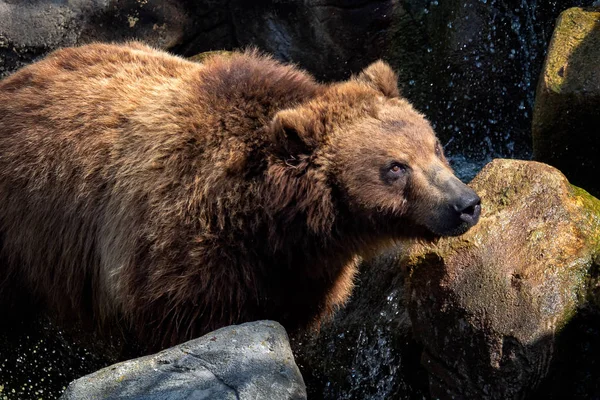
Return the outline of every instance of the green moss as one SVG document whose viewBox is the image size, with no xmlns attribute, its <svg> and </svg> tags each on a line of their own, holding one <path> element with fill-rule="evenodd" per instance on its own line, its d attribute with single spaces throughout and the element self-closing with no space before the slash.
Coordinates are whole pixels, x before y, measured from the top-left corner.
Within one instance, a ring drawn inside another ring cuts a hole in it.
<svg viewBox="0 0 600 400">
<path fill-rule="evenodd" d="M 578 202 L 580 202 L 584 214 L 581 218 L 585 219 L 590 227 L 586 233 L 591 246 L 594 250 L 594 257 L 598 258 L 600 254 L 600 200 L 590 194 L 585 190 L 576 186 L 571 185 L 574 196 L 576 196 Z"/>
<path fill-rule="evenodd" d="M 498 204 L 502 206 L 506 206 L 511 203 L 510 202 L 510 193 L 511 189 L 507 186 L 500 194 L 499 192 L 499 196 L 497 199 Z"/>
<path fill-rule="evenodd" d="M 586 76 L 581 76 L 579 64 L 595 65 L 593 60 L 589 60 L 590 52 L 577 51 L 584 42 L 586 47 L 593 48 L 600 46 L 597 35 L 593 34 L 597 31 L 600 13 L 579 8 L 572 8 L 563 12 L 558 19 L 546 61 L 545 74 L 546 83 L 549 90 L 558 93 L 570 91 L 573 86 L 581 86 L 581 81 L 585 80 Z M 568 74 L 568 70 L 576 70 L 578 74 Z M 589 43 L 591 39 L 594 43 Z"/>
<path fill-rule="evenodd" d="M 537 242 L 544 238 L 545 236 L 544 232 L 540 230 L 535 230 L 531 232 L 530 237 L 530 241 L 535 242 Z"/>
<path fill-rule="evenodd" d="M 600 200 L 593 196 L 583 189 L 571 184 L 572 192 L 581 206 L 582 213 L 581 218 L 586 221 L 590 228 L 585 232 L 585 236 L 592 250 L 592 257 L 589 264 L 578 276 L 581 290 L 577 293 L 581 304 L 588 303 L 600 308 Z"/>
<path fill-rule="evenodd" d="M 573 190 L 573 194 L 579 198 L 580 198 L 583 203 L 585 208 L 598 217 L 600 217 L 600 200 L 590 194 L 584 189 L 571 184 Z"/>
</svg>

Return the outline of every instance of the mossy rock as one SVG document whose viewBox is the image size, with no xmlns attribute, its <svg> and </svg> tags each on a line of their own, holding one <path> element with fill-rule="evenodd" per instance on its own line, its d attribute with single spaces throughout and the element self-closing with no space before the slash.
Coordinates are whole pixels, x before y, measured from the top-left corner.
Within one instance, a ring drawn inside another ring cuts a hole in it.
<svg viewBox="0 0 600 400">
<path fill-rule="evenodd" d="M 220 50 L 216 50 L 214 51 L 208 51 L 197 54 L 190 57 L 188 57 L 188 60 L 200 63 L 204 62 L 210 58 L 216 56 L 226 57 L 230 57 L 232 55 L 236 53 L 232 51 Z"/>
<path fill-rule="evenodd" d="M 483 213 L 479 224 L 460 237 L 442 239 L 432 244 L 417 244 L 411 247 L 401 262 L 401 266 L 412 271 L 409 281 L 409 310 L 415 335 L 424 345 L 424 364 L 429 371 L 432 396 L 442 398 L 471 398 L 490 399 L 523 398 L 540 383 L 548 371 L 556 345 L 555 338 L 583 306 L 596 296 L 594 272 L 600 252 L 600 201 L 581 189 L 570 185 L 562 173 L 548 165 L 532 161 L 494 160 L 470 183 L 482 198 Z"/>
<path fill-rule="evenodd" d="M 563 12 L 557 22 L 538 86 L 533 117 L 533 141 L 534 159 L 550 164 L 560 169 L 573 183 L 582 187 L 596 196 L 600 195 L 600 162 L 598 155 L 600 148 L 600 114 L 598 108 L 600 101 L 600 16 L 600 9 L 571 8 Z"/>
</svg>

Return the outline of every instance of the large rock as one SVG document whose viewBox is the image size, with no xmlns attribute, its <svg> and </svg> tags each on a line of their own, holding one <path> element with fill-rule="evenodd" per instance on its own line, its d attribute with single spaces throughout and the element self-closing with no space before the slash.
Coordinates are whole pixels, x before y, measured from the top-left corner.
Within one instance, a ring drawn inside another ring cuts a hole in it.
<svg viewBox="0 0 600 400">
<path fill-rule="evenodd" d="M 564 11 L 558 20 L 538 86 L 533 119 L 533 136 L 534 158 L 557 167 L 574 183 L 586 189 L 596 196 L 600 195 L 600 161 L 599 157 L 600 147 L 600 67 L 600 10 L 574 8 Z"/>
<path fill-rule="evenodd" d="M 494 160 L 470 184 L 481 195 L 483 213 L 478 225 L 461 237 L 442 239 L 433 244 L 413 246 L 400 264 L 413 270 L 409 282 L 409 310 L 415 334 L 424 344 L 423 363 L 429 372 L 432 395 L 437 398 L 522 399 L 533 390 L 546 375 L 557 348 L 556 336 L 571 320 L 581 306 L 597 295 L 595 272 L 600 264 L 600 202 L 586 192 L 570 185 L 559 171 L 545 164 L 524 161 Z"/>
<path fill-rule="evenodd" d="M 72 382 L 61 399 L 67 400 L 106 399 L 117 398 L 170 400 L 181 399 L 306 399 L 306 390 L 302 377 L 294 361 L 285 330 L 278 323 L 270 321 L 260 321 L 220 329 L 202 337 L 152 355 L 113 365 Z"/>
</svg>

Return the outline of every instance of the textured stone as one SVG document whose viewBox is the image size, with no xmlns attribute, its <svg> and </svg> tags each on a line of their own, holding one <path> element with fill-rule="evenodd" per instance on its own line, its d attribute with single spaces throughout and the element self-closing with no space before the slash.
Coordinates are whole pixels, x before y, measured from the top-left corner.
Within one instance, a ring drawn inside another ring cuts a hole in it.
<svg viewBox="0 0 600 400">
<path fill-rule="evenodd" d="M 324 324 L 318 332 L 293 338 L 292 343 L 311 398 L 349 399 L 426 398 L 430 386 L 433 398 L 507 398 L 590 399 L 600 396 L 600 382 L 596 379 L 600 370 L 597 359 L 600 296 L 600 202 L 582 190 L 570 185 L 558 170 L 536 162 L 495 160 L 471 184 L 483 197 L 483 215 L 479 224 L 462 237 L 443 239 L 428 245 L 406 243 L 363 263 L 352 298 L 330 323 Z M 425 345 L 421 364 L 422 347 L 415 338 Z"/>
<path fill-rule="evenodd" d="M 251 2 L 236 0 L 231 3 L 232 19 L 238 43 L 241 47 L 251 45 L 256 46 L 274 55 L 278 59 L 297 63 L 314 74 L 321 80 L 346 79 L 350 73 L 359 71 L 371 62 L 381 57 L 391 45 L 389 34 L 396 13 L 399 9 L 397 2 L 388 0 L 367 1 L 363 0 L 311 0 L 307 1 L 289 0 L 280 1 L 274 0 Z"/>
<path fill-rule="evenodd" d="M 70 384 L 61 400 L 75 400 L 120 398 L 137 399 L 272 399 L 306 399 L 306 390 L 302 377 L 294 361 L 285 330 L 278 323 L 270 321 L 259 321 L 220 329 L 199 338 L 152 355 L 116 364 L 81 378 Z"/>
<path fill-rule="evenodd" d="M 563 12 L 558 20 L 538 86 L 533 119 L 533 138 L 534 158 L 559 168 L 573 183 L 586 189 L 596 196 L 600 195 L 600 161 L 598 157 L 600 150 L 600 115 L 598 111 L 600 102 L 600 14 L 600 10 L 573 8 Z"/>
<path fill-rule="evenodd" d="M 541 163 L 510 160 L 494 160 L 470 183 L 482 198 L 482 216 L 478 225 L 461 237 L 441 239 L 433 244 L 414 245 L 400 264 L 412 270 L 409 287 L 409 310 L 415 334 L 424 344 L 423 363 L 429 371 L 432 396 L 442 398 L 470 398 L 491 399 L 524 398 L 546 375 L 555 351 L 557 334 L 567 325 L 580 307 L 594 297 L 595 278 L 592 273 L 597 269 L 600 251 L 600 202 L 586 192 L 571 185 L 558 170 Z"/>
<path fill-rule="evenodd" d="M 121 41 L 137 39 L 160 48 L 176 48 L 204 29 L 206 39 L 212 39 L 210 25 L 218 23 L 219 16 L 211 14 L 209 6 L 205 8 L 206 15 L 202 18 L 197 18 L 197 10 L 185 1 L 137 0 L 92 0 L 48 1 L 26 0 L 21 1 L 7 0 L 0 0 L 0 78 L 58 48 L 97 41 Z"/>
</svg>

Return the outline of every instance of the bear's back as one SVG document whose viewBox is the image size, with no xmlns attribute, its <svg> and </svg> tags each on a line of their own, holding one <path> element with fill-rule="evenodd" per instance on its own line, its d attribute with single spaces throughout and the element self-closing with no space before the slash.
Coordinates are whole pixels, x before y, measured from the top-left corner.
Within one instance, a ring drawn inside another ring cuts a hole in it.
<svg viewBox="0 0 600 400">
<path fill-rule="evenodd" d="M 73 318 L 74 313 L 100 319 L 136 306 L 125 304 L 131 297 L 127 290 L 144 291 L 144 282 L 154 276 L 148 265 L 168 275 L 173 268 L 188 265 L 190 238 L 199 241 L 216 216 L 210 214 L 214 204 L 234 204 L 238 207 L 260 207 L 256 204 L 247 204 L 236 177 L 227 174 L 223 165 L 229 162 L 232 154 L 243 153 L 260 138 L 261 130 L 280 109 L 293 106 L 315 95 L 321 87 L 309 75 L 252 52 L 234 54 L 230 57 L 211 57 L 200 65 L 136 43 L 123 45 L 96 44 L 60 50 L 0 81 L 0 265 L 0 273 L 15 278 L 7 285 L 19 288 L 23 295 L 45 304 L 59 316 Z"/>
<path fill-rule="evenodd" d="M 31 300 L 49 304 L 58 314 L 69 315 L 76 307 L 90 308 L 96 300 L 109 304 L 100 297 L 110 296 L 105 287 L 106 274 L 97 268 L 103 262 L 124 262 L 116 249 L 103 255 L 98 246 L 110 207 L 118 208 L 123 201 L 110 200 L 109 192 L 118 191 L 117 176 L 141 174 L 151 178 L 143 169 L 148 169 L 150 144 L 164 142 L 170 119 L 164 120 L 173 110 L 166 110 L 169 98 L 179 95 L 186 79 L 191 79 L 204 67 L 136 43 L 121 46 L 101 44 L 58 50 L 39 62 L 24 68 L 0 82 L 0 241 L 0 271 L 18 280 L 24 293 L 35 293 Z M 129 149 L 141 146 L 125 160 L 123 156 Z M 67 293 L 67 298 L 54 303 L 58 293 Z M 130 223 L 132 218 L 123 216 L 123 223 Z M 139 182 L 141 191 L 149 189 Z M 155 130 L 144 129 L 155 124 Z"/>
</svg>

